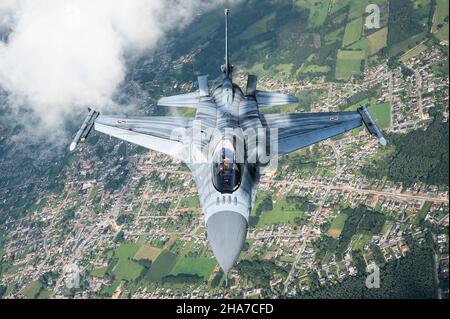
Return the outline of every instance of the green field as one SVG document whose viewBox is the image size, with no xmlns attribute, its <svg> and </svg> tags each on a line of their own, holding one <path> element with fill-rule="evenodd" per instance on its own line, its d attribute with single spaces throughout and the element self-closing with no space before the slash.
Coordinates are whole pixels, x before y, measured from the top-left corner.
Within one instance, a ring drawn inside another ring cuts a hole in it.
<svg viewBox="0 0 450 319">
<path fill-rule="evenodd" d="M 371 115 L 376 122 L 379 127 L 383 129 L 389 128 L 391 124 L 391 108 L 390 103 L 386 102 L 387 103 L 373 104 L 368 106 L 368 110 Z M 366 99 L 346 108 L 345 111 L 354 111 L 361 105 L 366 105 L 370 102 Z M 362 128 L 357 128 L 357 133 Z"/>
<path fill-rule="evenodd" d="M 114 258 L 118 259 L 117 263 L 112 270 L 118 280 L 122 279 L 130 281 L 136 279 L 140 275 L 143 270 L 143 266 L 136 262 L 132 260 L 135 255 L 139 249 L 140 245 L 135 243 L 123 243 L 115 249 L 114 254 Z"/>
<path fill-rule="evenodd" d="M 445 26 L 440 29 L 435 33 L 435 37 L 441 41 L 446 40 L 448 41 L 449 39 L 449 24 L 446 24 Z"/>
<path fill-rule="evenodd" d="M 426 38 L 427 34 L 427 32 L 423 32 L 418 34 L 417 34 L 401 42 L 395 44 L 390 47 L 389 48 L 389 55 L 392 56 L 396 56 L 404 53 L 415 46 L 421 42 Z"/>
<path fill-rule="evenodd" d="M 335 75 L 336 79 L 349 80 L 352 75 L 355 75 L 360 74 L 361 62 L 361 60 L 357 59 L 338 59 L 336 65 L 336 73 Z"/>
<path fill-rule="evenodd" d="M 368 45 L 368 49 L 369 49 L 367 53 L 368 55 L 372 55 L 376 53 L 387 46 L 387 39 L 388 29 L 389 28 L 385 27 L 367 36 Z"/>
<path fill-rule="evenodd" d="M 37 297 L 42 288 L 42 285 L 40 281 L 34 281 L 27 285 L 26 287 L 22 292 L 25 297 L 29 299 L 33 299 Z"/>
<path fill-rule="evenodd" d="M 171 275 L 186 274 L 197 275 L 204 278 L 205 281 L 207 281 L 217 264 L 216 260 L 211 258 L 200 258 L 180 257 L 170 273 Z"/>
<path fill-rule="evenodd" d="M 380 103 L 382 104 L 371 105 L 369 108 L 369 112 L 380 128 L 385 129 L 390 127 L 391 123 L 391 108 L 390 103 Z"/>
<path fill-rule="evenodd" d="M 140 245 L 135 243 L 123 243 L 118 247 L 117 247 L 114 253 L 114 256 L 119 259 L 132 259 L 140 247 Z"/>
<path fill-rule="evenodd" d="M 101 294 L 106 296 L 111 297 L 112 295 L 120 284 L 121 282 L 121 281 L 116 279 L 116 280 L 112 281 L 114 282 L 109 286 L 104 286 L 101 291 Z"/>
<path fill-rule="evenodd" d="M 162 278 L 170 273 L 172 269 L 175 265 L 177 261 L 177 256 L 169 251 L 163 250 L 158 257 L 152 264 L 148 272 L 145 277 L 148 281 L 153 282 L 160 282 Z"/>
<path fill-rule="evenodd" d="M 337 54 L 337 58 L 339 59 L 346 60 L 361 60 L 365 58 L 365 52 L 361 50 L 339 50 Z"/>
<path fill-rule="evenodd" d="M 310 65 L 309 65 L 305 67 L 299 72 L 306 73 L 328 73 L 330 69 L 330 67 L 328 66 Z"/>
<path fill-rule="evenodd" d="M 94 277 L 103 278 L 105 275 L 108 267 L 104 266 L 106 267 L 99 267 L 95 268 L 91 271 L 90 275 Z"/>
<path fill-rule="evenodd" d="M 161 251 L 161 249 L 154 247 L 146 245 L 142 245 L 133 257 L 134 260 L 139 260 L 146 259 L 152 261 L 154 261 L 159 255 Z"/>
<path fill-rule="evenodd" d="M 422 222 L 428 213 L 433 203 L 429 201 L 426 201 L 423 205 L 419 212 L 419 213 L 416 218 L 415 223 L 418 224 Z"/>
<path fill-rule="evenodd" d="M 342 213 L 337 215 L 331 224 L 330 228 L 328 232 L 328 235 L 334 238 L 338 238 L 344 226 L 346 220 L 348 216 L 345 214 Z"/>
<path fill-rule="evenodd" d="M 46 289 L 42 289 L 39 294 L 38 294 L 36 298 L 39 299 L 49 299 L 51 298 L 52 292 L 50 290 Z"/>
<path fill-rule="evenodd" d="M 141 274 L 143 270 L 143 266 L 142 266 L 136 262 L 129 260 L 124 260 L 120 259 L 113 269 L 113 273 L 114 273 L 116 278 L 122 280 L 126 280 L 130 281 L 136 279 Z"/>
<path fill-rule="evenodd" d="M 264 212 L 262 213 L 256 226 L 259 227 L 269 226 L 275 224 L 290 224 L 294 223 L 295 218 L 297 217 L 301 218 L 305 216 L 305 213 L 300 211 L 270 211 L 268 212 Z"/>
<path fill-rule="evenodd" d="M 370 3 L 374 3 L 368 0 L 352 0 L 350 4 L 348 15 L 348 19 L 350 20 L 361 17 L 364 14 L 366 6 Z"/>
<path fill-rule="evenodd" d="M 248 28 L 235 39 L 238 40 L 242 40 L 251 39 L 261 34 L 268 32 L 271 24 L 276 16 L 275 13 L 272 13 L 268 15 L 259 20 Z"/>
<path fill-rule="evenodd" d="M 332 4 L 330 12 L 333 13 L 337 12 L 338 11 L 350 3 L 353 0 L 339 0 L 337 1 L 332 1 Z"/>
<path fill-rule="evenodd" d="M 342 27 L 325 35 L 324 40 L 325 40 L 325 44 L 328 45 L 336 42 L 341 40 L 342 39 L 342 35 L 344 31 L 344 27 Z"/>
<path fill-rule="evenodd" d="M 363 25 L 363 18 L 361 17 L 352 21 L 347 24 L 345 29 L 343 41 L 343 47 L 349 46 L 353 43 L 354 43 L 360 39 Z"/>
<path fill-rule="evenodd" d="M 367 38 L 361 38 L 360 40 L 354 43 L 348 47 L 348 49 L 353 50 L 360 50 L 366 52 L 367 56 L 369 51 L 369 44 Z"/>
<path fill-rule="evenodd" d="M 330 5 L 330 0 L 297 0 L 295 3 L 300 10 L 307 9 L 309 10 L 308 27 L 313 28 L 320 27 L 325 22 L 328 12 Z"/>
<path fill-rule="evenodd" d="M 449 16 L 449 4 L 448 0 L 436 0 L 436 6 L 433 18 L 432 32 L 434 33 L 439 29 L 438 26 L 446 23 L 445 18 Z M 447 21 L 447 25 L 448 27 L 448 23 Z"/>
<path fill-rule="evenodd" d="M 365 245 L 368 244 L 369 244 L 373 237 L 373 235 L 365 234 L 357 234 L 355 239 L 353 243 L 352 244 L 352 249 L 355 250 L 363 251 Z"/>
</svg>

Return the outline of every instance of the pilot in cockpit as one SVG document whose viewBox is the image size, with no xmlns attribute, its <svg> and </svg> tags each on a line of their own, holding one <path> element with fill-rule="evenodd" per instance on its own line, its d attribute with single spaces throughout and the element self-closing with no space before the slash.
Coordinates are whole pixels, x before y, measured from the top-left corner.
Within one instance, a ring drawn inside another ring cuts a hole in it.
<svg viewBox="0 0 450 319">
<path fill-rule="evenodd" d="M 241 179 L 241 164 L 237 163 L 236 158 L 236 152 L 234 147 L 231 141 L 225 139 L 218 143 L 213 154 L 213 167 L 212 171 L 213 177 L 212 177 L 214 186 L 219 192 L 224 193 L 232 193 L 239 187 Z"/>
</svg>

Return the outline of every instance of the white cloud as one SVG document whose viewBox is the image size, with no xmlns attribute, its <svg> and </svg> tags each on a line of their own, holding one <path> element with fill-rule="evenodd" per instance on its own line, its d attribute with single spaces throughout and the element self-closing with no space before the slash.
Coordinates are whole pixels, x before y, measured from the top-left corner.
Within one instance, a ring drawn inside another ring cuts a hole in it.
<svg viewBox="0 0 450 319">
<path fill-rule="evenodd" d="M 103 109 L 114 105 L 112 98 L 119 84 L 123 81 L 125 74 L 124 54 L 129 51 L 140 52 L 153 48 L 168 30 L 182 26 L 190 22 L 199 9 L 209 9 L 225 2 L 221 0 L 210 1 L 192 0 L 135 0 L 129 1 L 113 0 L 0 0 L 0 29 L 7 28 L 12 30 L 6 43 L 0 41 L 0 86 L 9 93 L 11 104 L 16 110 L 20 107 L 26 106 L 32 109 L 37 121 L 41 121 L 40 128 L 44 131 L 61 129 L 67 116 L 75 111 L 90 105 Z"/>
</svg>

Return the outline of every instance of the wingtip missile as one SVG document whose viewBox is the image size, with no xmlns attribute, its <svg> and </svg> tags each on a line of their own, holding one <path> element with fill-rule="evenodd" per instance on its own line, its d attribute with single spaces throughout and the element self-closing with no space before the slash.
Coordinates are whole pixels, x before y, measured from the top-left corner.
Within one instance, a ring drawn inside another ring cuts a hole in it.
<svg viewBox="0 0 450 319">
<path fill-rule="evenodd" d="M 361 116 L 363 122 L 371 135 L 373 135 L 377 138 L 380 145 L 385 146 L 387 145 L 387 142 L 378 126 L 377 125 L 368 111 L 367 107 L 366 106 L 362 106 L 357 109 L 357 110 Z"/>
<path fill-rule="evenodd" d="M 74 151 L 77 145 L 80 141 L 85 141 L 93 126 L 97 117 L 98 117 L 99 113 L 92 109 L 89 109 L 89 113 L 83 122 L 75 137 L 70 145 L 69 149 L 71 152 Z"/>
</svg>

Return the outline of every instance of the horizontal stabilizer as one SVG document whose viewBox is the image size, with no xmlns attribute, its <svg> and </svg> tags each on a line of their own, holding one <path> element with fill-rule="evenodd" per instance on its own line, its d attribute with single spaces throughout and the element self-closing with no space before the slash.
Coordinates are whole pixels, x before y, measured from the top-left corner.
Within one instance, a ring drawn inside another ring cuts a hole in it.
<svg viewBox="0 0 450 319">
<path fill-rule="evenodd" d="M 281 93 L 275 92 L 257 91 L 256 94 L 256 100 L 258 104 L 259 107 L 267 107 L 284 105 L 294 103 L 298 103 L 298 99 L 297 97 Z"/>
<path fill-rule="evenodd" d="M 257 76 L 255 75 L 248 75 L 247 84 L 246 95 L 255 97 L 256 92 L 257 80 Z"/>
<path fill-rule="evenodd" d="M 183 94 L 166 97 L 159 99 L 157 105 L 160 106 L 174 107 L 185 108 L 197 108 L 199 101 L 200 97 L 200 93 L 201 92 L 198 91 L 194 92 Z"/>
<path fill-rule="evenodd" d="M 209 90 L 207 80 L 207 75 L 202 75 L 198 77 L 199 95 L 203 97 L 205 96 L 209 96 Z"/>
</svg>

